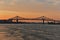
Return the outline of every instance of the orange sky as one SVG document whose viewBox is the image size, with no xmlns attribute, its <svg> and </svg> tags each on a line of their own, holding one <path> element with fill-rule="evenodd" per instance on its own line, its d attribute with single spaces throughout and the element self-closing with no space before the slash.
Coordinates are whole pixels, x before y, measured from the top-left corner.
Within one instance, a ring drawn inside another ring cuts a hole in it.
<svg viewBox="0 0 60 40">
<path fill-rule="evenodd" d="M 19 15 L 17 16 L 19 16 L 27 18 L 33 18 L 42 16 L 46 16 L 50 18 L 59 19 L 60 19 L 60 7 L 59 3 L 60 5 L 60 0 L 7 0 L 3 1 L 5 0 L 0 0 L 0 19 L 5 19 Z"/>
</svg>

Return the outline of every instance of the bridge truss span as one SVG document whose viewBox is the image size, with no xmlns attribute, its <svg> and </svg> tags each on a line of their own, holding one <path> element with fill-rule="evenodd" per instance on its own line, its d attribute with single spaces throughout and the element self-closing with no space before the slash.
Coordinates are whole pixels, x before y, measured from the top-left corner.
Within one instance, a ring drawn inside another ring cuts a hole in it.
<svg viewBox="0 0 60 40">
<path fill-rule="evenodd" d="M 60 22 L 60 20 L 57 20 L 50 18 L 43 16 L 35 18 L 25 18 L 17 16 L 13 17 L 8 19 L 9 21 L 16 20 L 17 24 L 19 21 L 20 20 L 42 20 L 42 21 L 44 25 L 45 21 L 49 21 L 47 22 L 51 21 L 55 23 L 58 22 Z"/>
</svg>

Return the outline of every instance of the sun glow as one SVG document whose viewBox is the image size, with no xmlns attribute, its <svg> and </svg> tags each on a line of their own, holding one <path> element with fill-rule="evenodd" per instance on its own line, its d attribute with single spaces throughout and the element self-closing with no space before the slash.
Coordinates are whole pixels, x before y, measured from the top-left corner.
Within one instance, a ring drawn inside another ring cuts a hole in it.
<svg viewBox="0 0 60 40">
<path fill-rule="evenodd" d="M 26 18 L 33 18 L 37 17 L 44 16 L 50 17 L 56 19 L 60 19 L 60 4 L 59 6 L 60 2 L 59 0 L 57 0 L 53 1 L 55 0 L 29 0 L 31 1 L 27 0 L 23 1 L 25 0 L 9 0 L 3 1 L 5 0 L 0 0 L 0 19 L 6 19 L 11 17 L 18 16 Z"/>
</svg>

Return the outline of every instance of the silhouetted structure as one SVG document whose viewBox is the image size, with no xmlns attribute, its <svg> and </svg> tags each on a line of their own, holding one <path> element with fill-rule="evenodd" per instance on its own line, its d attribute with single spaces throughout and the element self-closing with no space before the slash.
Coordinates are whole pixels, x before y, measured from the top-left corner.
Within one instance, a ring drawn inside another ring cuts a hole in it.
<svg viewBox="0 0 60 40">
<path fill-rule="evenodd" d="M 47 21 L 49 24 L 55 24 L 55 23 L 59 23 L 60 24 L 60 20 L 55 20 L 44 16 L 38 17 L 37 18 L 23 18 L 23 17 L 16 16 L 12 18 L 10 18 L 6 20 L 0 20 L 0 23 L 29 23 L 29 22 L 20 22 L 20 20 L 42 20 L 42 23 L 45 24 L 45 21 Z M 31 23 L 31 22 L 30 23 Z"/>
</svg>

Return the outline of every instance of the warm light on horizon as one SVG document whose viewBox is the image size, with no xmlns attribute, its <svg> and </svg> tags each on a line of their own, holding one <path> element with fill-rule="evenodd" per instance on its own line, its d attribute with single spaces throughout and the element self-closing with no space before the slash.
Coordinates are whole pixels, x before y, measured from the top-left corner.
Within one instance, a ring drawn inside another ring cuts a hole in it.
<svg viewBox="0 0 60 40">
<path fill-rule="evenodd" d="M 6 11 L 3 10 L 1 11 L 0 12 L 0 19 L 8 19 L 13 17 L 18 16 L 25 18 L 34 18 L 38 17 L 45 16 L 49 18 L 58 19 L 60 19 L 59 14 L 58 16 L 54 15 L 43 14 L 43 11 L 41 15 L 39 11 L 39 13 L 37 12 L 20 12 L 12 11 L 8 11 L 4 10 Z M 38 13 L 38 14 L 37 15 L 37 13 Z"/>
<path fill-rule="evenodd" d="M 42 16 L 46 16 L 50 18 L 56 19 L 60 19 L 60 6 L 59 5 L 60 3 L 58 1 L 60 0 L 54 0 L 56 1 L 52 0 L 48 1 L 50 0 L 42 0 L 44 1 L 40 0 L 24 0 L 26 1 L 22 0 L 7 0 L 9 1 L 5 0 L 7 1 L 1 0 L 0 3 L 0 19 L 7 19 L 11 17 L 18 16 L 26 18 L 34 18 Z"/>
</svg>

